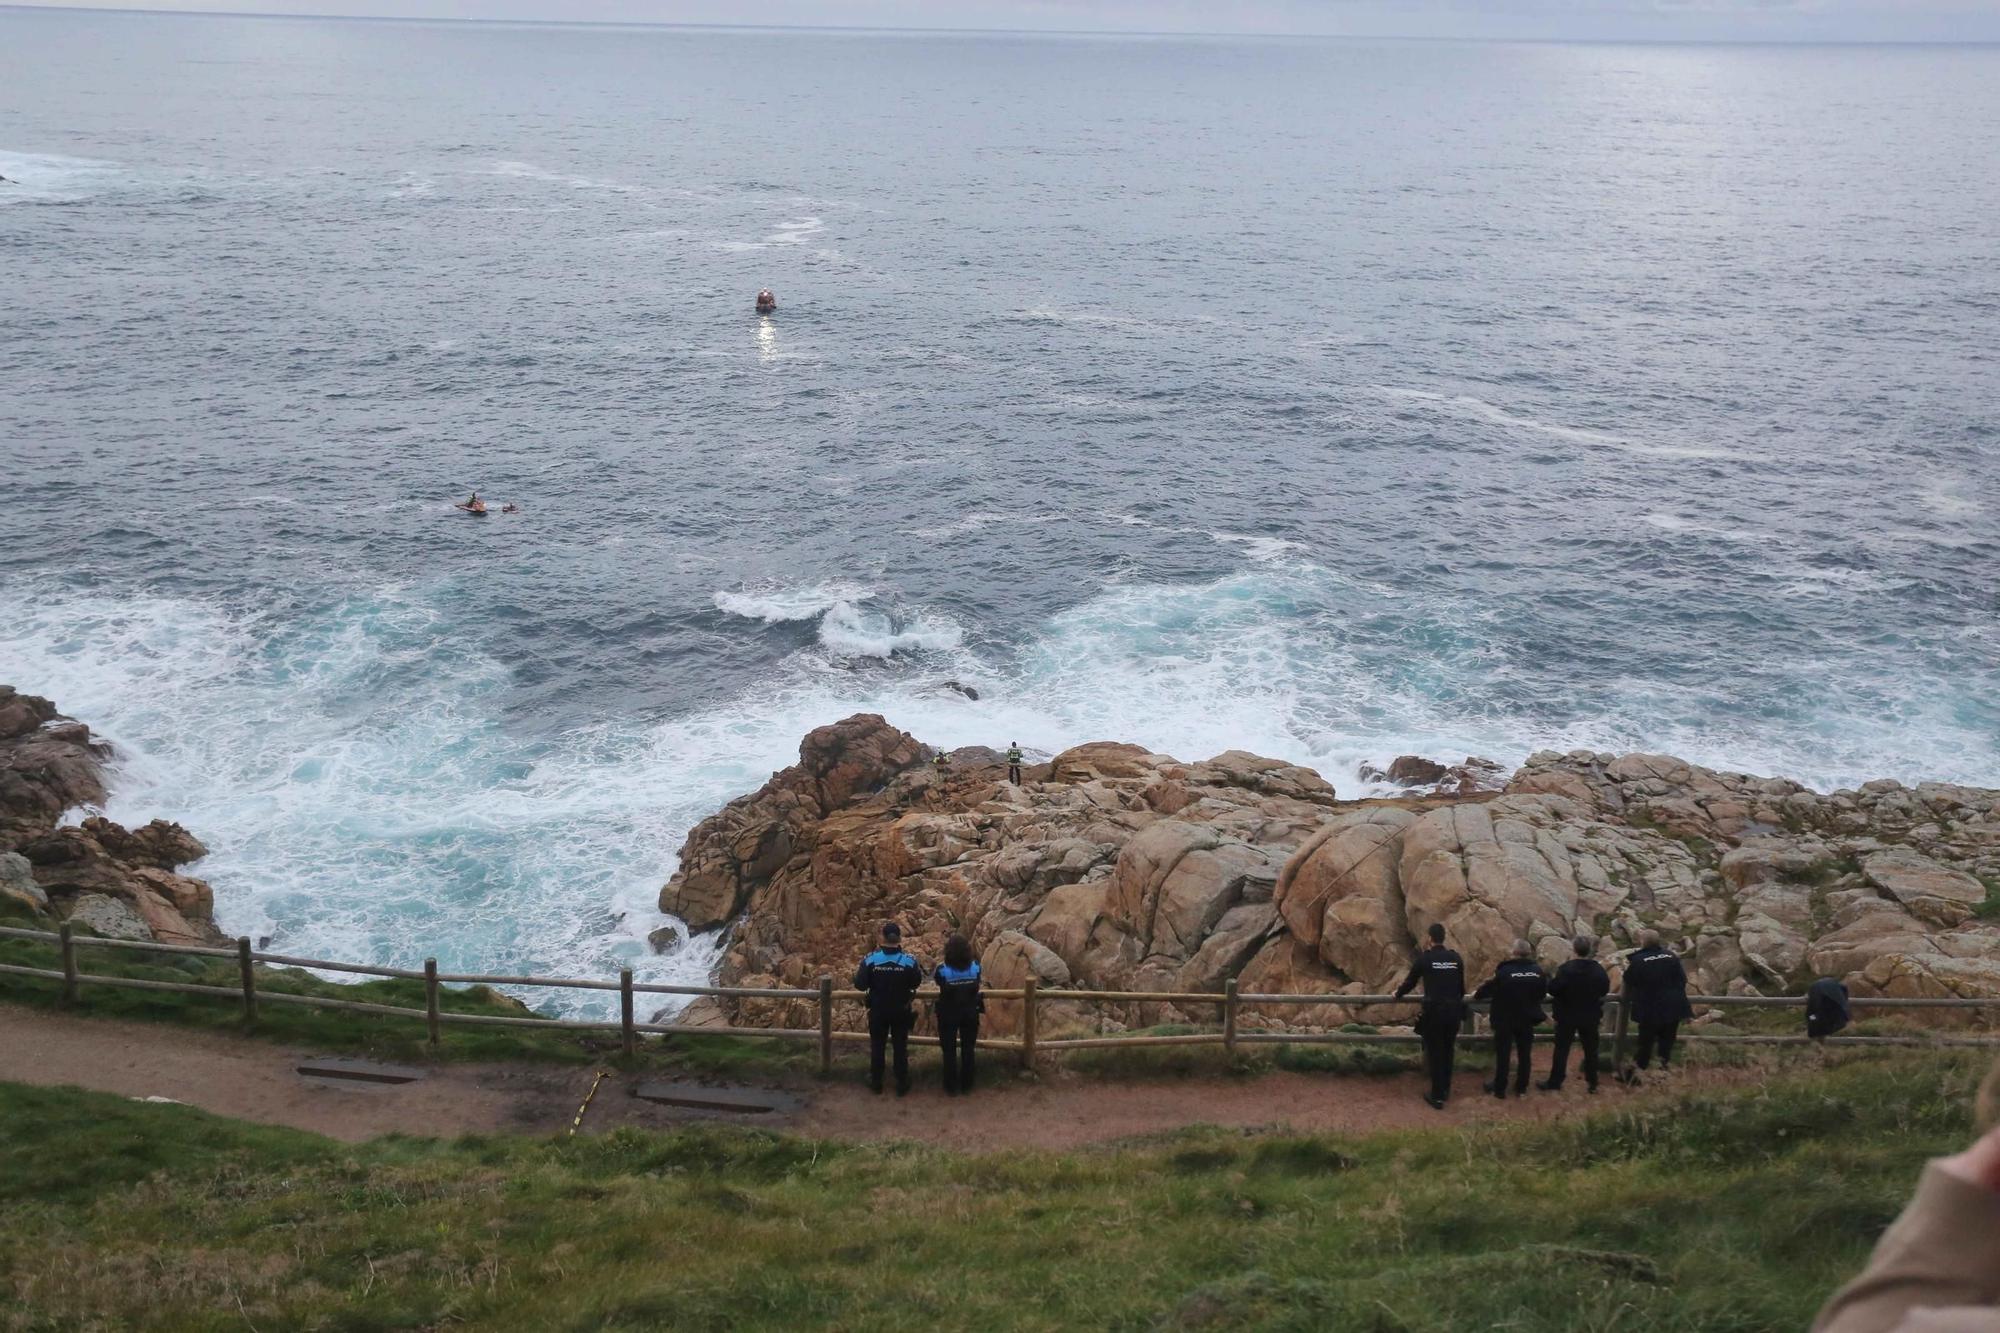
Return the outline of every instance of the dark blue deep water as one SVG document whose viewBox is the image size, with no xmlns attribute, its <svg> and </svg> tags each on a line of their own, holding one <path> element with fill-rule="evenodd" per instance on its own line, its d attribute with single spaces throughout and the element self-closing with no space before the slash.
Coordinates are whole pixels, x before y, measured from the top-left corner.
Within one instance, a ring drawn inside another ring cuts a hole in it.
<svg viewBox="0 0 2000 1333">
<path fill-rule="evenodd" d="M 1833 786 L 1882 775 L 2000 783 L 2000 49 L 1634 47 L 683 31 L 0 13 L 0 483 L 0 678 L 51 695 L 118 741 L 126 758 L 114 815 L 179 817 L 208 839 L 224 924 L 305 952 L 598 971 L 635 952 L 686 827 L 783 763 L 808 727 L 865 708 L 947 744 L 1132 739 L 1190 758 L 1237 746 L 1309 762 L 1351 790 L 1357 764 L 1409 751 L 1515 759 L 1540 746 L 1654 749 Z M 449 507 L 472 487 L 523 512 L 474 521 Z M 700 973 L 700 946 L 647 974 Z M 749 311 L 760 285 L 780 296 L 775 319 Z"/>
</svg>

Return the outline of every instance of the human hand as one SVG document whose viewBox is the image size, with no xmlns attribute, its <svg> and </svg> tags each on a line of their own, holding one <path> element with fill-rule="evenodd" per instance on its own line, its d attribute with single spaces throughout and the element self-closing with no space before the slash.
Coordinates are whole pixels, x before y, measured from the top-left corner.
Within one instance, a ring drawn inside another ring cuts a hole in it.
<svg viewBox="0 0 2000 1333">
<path fill-rule="evenodd" d="M 1938 1164 L 1944 1171 L 1970 1183 L 2000 1192 L 2000 1129 L 1993 1129 L 1977 1141 L 1965 1152 L 1939 1160 Z"/>
</svg>

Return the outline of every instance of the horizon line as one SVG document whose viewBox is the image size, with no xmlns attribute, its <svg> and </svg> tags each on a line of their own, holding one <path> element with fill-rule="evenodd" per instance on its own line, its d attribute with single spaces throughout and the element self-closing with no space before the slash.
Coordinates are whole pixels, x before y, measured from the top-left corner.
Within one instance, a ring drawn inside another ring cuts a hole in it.
<svg viewBox="0 0 2000 1333">
<path fill-rule="evenodd" d="M 2000 37 L 1891 39 L 1856 37 L 1702 37 L 1514 36 L 1278 31 L 1043 28 L 1023 27 L 951 27 L 850 24 L 713 23 L 634 19 L 521 18 L 430 15 L 300 13 L 228 8 L 143 8 L 114 5 L 69 5 L 3 0 L 0 13 L 109 15 L 147 17 L 264 19 L 290 21 L 568 28 L 649 29 L 661 31 L 974 36 L 1095 37 L 1409 42 L 1414 43 L 1790 47 L 2000 47 Z"/>
</svg>

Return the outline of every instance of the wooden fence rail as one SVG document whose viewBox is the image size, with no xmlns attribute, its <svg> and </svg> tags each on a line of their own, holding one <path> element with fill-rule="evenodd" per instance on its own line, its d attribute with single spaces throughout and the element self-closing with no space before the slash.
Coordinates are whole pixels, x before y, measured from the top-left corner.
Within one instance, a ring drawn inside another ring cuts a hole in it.
<svg viewBox="0 0 2000 1333">
<path fill-rule="evenodd" d="M 259 952 L 246 936 L 231 946 L 180 945 L 76 935 L 67 923 L 54 932 L 0 926 L 0 936 L 58 945 L 59 969 L 0 963 L 0 975 L 60 983 L 65 1004 L 74 1004 L 83 985 L 229 998 L 241 1002 L 246 1021 L 255 1022 L 261 1005 L 280 1004 L 425 1020 L 429 1045 L 439 1046 L 443 1025 L 526 1027 L 541 1030 L 618 1033 L 625 1055 L 634 1055 L 638 1036 L 763 1038 L 818 1043 L 822 1072 L 831 1068 L 835 1043 L 866 1043 L 869 1034 L 834 1029 L 834 1004 L 864 998 L 860 991 L 836 988 L 829 976 L 810 989 L 670 985 L 635 982 L 628 968 L 615 980 L 439 972 L 436 959 L 427 959 L 422 971 Z M 1413 1009 L 1418 1001 L 1386 995 L 1240 993 L 1232 979 L 1221 992 L 1140 992 L 1044 989 L 1031 976 L 1022 987 L 985 990 L 988 999 L 1021 1003 L 1019 1038 L 981 1038 L 979 1048 L 1016 1054 L 1030 1068 L 1040 1053 L 1123 1047 L 1221 1046 L 1231 1054 L 1243 1044 L 1408 1044 L 1419 1040 L 1414 1034 L 1341 1031 L 1304 1032 L 1245 1029 L 1239 1020 L 1245 1006 L 1330 1005 L 1351 1009 L 1385 1006 Z M 1050 1039 L 1039 1036 L 1043 1005 L 1069 1002 L 1123 1003 L 1136 1005 L 1217 1006 L 1220 1030 L 1170 1034 L 1124 1033 Z M 440 1005 L 441 988 L 447 984 L 534 987 L 619 993 L 619 1017 L 615 1021 L 449 1012 Z M 636 1022 L 636 994 L 811 1002 L 817 1010 L 817 1027 L 776 1028 Z M 424 1009 L 293 993 L 259 986 L 255 964 L 423 982 Z M 105 975 L 81 971 L 76 952 L 84 947 L 237 960 L 239 985 L 223 986 Z M 1824 1044 L 1840 1046 L 2000 1047 L 2000 1037 L 1941 1034 L 1831 1037 Z M 1850 1003 L 1859 1010 L 2000 1010 L 2000 997 L 1939 999 L 1855 997 Z M 1803 1008 L 1805 997 L 1690 996 L 1691 1003 L 1713 1008 Z M 1802 1045 L 1806 1036 L 1687 1033 L 1681 1040 L 1740 1045 Z M 1626 1001 L 1614 997 L 1613 1068 L 1622 1063 L 1630 1012 Z M 1488 1037 L 1469 1030 L 1459 1036 L 1460 1044 L 1484 1043 Z"/>
</svg>

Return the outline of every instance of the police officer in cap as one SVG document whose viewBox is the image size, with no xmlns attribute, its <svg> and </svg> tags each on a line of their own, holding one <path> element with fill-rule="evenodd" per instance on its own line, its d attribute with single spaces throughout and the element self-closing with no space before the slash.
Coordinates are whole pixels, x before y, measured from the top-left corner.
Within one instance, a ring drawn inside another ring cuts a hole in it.
<svg viewBox="0 0 2000 1333">
<path fill-rule="evenodd" d="M 913 998 L 924 976 L 916 959 L 902 950 L 900 926 L 892 920 L 881 927 L 881 946 L 863 959 L 854 977 L 854 987 L 865 994 L 868 1011 L 870 1046 L 870 1090 L 881 1094 L 884 1084 L 885 1046 L 893 1042 L 896 1092 L 899 1097 L 907 1094 L 910 1086 L 907 1047 L 914 1015 Z"/>
<path fill-rule="evenodd" d="M 1611 987 L 1606 969 L 1594 959 L 1595 943 L 1588 935 L 1578 935 L 1573 941 L 1574 957 L 1560 965 L 1549 985 L 1555 1028 L 1551 1070 L 1546 1080 L 1536 1085 L 1544 1091 L 1559 1091 L 1565 1082 L 1570 1049 L 1573 1042 L 1582 1045 L 1582 1070 L 1589 1092 L 1597 1093 L 1599 1082 L 1599 1046 L 1603 1003 Z"/>
<path fill-rule="evenodd" d="M 1504 1099 L 1508 1090 L 1510 1055 L 1518 1060 L 1514 1081 L 1515 1096 L 1524 1095 L 1529 1084 L 1534 1026 L 1546 1018 L 1540 1004 L 1546 993 L 1548 978 L 1540 965 L 1533 960 L 1531 943 L 1524 939 L 1514 941 L 1511 957 L 1499 965 L 1494 976 L 1480 987 L 1473 998 L 1490 1001 L 1491 1032 L 1495 1061 L 1495 1078 L 1485 1087 L 1495 1096 Z"/>
<path fill-rule="evenodd" d="M 1435 922 L 1427 929 L 1431 945 L 1416 956 L 1411 971 L 1395 993 L 1399 1000 L 1421 985 L 1424 997 L 1416 1029 L 1421 1039 L 1431 1087 L 1423 1100 L 1434 1109 L 1442 1109 L 1450 1096 L 1456 1038 L 1464 1019 L 1464 966 L 1460 955 L 1445 946 L 1445 929 Z"/>
</svg>

